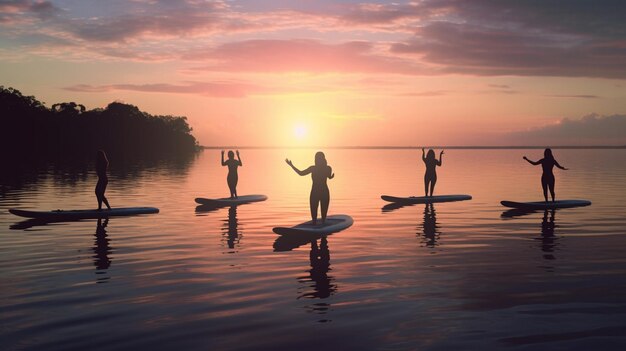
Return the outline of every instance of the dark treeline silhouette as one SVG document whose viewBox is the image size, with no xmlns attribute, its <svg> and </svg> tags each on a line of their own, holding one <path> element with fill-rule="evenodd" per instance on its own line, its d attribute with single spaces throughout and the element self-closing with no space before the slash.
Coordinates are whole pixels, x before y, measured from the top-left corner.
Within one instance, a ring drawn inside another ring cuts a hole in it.
<svg viewBox="0 0 626 351">
<path fill-rule="evenodd" d="M 39 159 L 92 158 L 96 150 L 102 149 L 112 158 L 138 158 L 195 153 L 198 146 L 185 117 L 153 115 L 142 111 L 136 106 L 113 101 L 105 108 L 86 110 L 83 105 L 72 102 L 57 103 L 48 108 L 33 96 L 26 96 L 16 89 L 0 86 L 0 156 L 18 159 L 28 162 Z"/>
</svg>

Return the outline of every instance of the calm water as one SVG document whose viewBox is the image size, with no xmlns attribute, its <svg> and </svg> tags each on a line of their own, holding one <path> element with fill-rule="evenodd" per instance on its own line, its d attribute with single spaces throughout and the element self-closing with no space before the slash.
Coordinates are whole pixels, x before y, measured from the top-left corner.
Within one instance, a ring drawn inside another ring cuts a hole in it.
<svg viewBox="0 0 626 351">
<path fill-rule="evenodd" d="M 593 206 L 504 218 L 500 200 L 541 200 L 540 167 L 529 166 L 521 157 L 540 158 L 542 150 L 447 150 L 438 175 L 437 194 L 472 194 L 472 201 L 383 210 L 380 195 L 422 195 L 423 167 L 418 150 L 328 150 L 327 157 L 337 176 L 331 181 L 331 214 L 349 213 L 356 222 L 350 229 L 287 251 L 275 251 L 273 226 L 295 224 L 307 220 L 310 177 L 299 177 L 282 161 L 289 156 L 300 169 L 312 164 L 314 150 L 243 150 L 238 194 L 268 194 L 269 201 L 198 213 L 193 198 L 227 196 L 226 169 L 219 166 L 219 150 L 207 150 L 188 164 L 162 164 L 121 171 L 111 159 L 111 180 L 107 194 L 113 206 L 158 206 L 162 213 L 155 215 L 30 226 L 6 211 L 10 207 L 46 209 L 94 207 L 95 172 L 43 171 L 28 177 L 29 182 L 4 188 L 0 200 L 0 350 L 135 350 L 152 348 L 158 350 L 414 350 L 503 349 L 521 350 L 622 349 L 626 346 L 626 189 L 626 150 L 555 150 L 556 159 L 570 171 L 557 171 L 557 197 L 591 199 Z"/>
</svg>

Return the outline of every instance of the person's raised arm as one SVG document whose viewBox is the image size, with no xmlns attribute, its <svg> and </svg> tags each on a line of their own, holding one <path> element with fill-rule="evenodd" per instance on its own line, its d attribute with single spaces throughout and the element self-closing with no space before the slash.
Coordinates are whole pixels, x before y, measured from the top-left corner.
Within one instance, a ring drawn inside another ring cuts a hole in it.
<svg viewBox="0 0 626 351">
<path fill-rule="evenodd" d="M 286 163 L 298 174 L 301 176 L 303 176 L 311 173 L 312 169 L 312 167 L 307 168 L 307 169 L 302 171 L 297 168 L 293 165 L 292 161 L 288 159 L 285 159 Z"/>
<path fill-rule="evenodd" d="M 440 166 L 442 165 L 442 156 L 444 153 L 443 149 L 440 153 L 440 156 L 438 162 L 437 160 L 437 165 Z"/>
<path fill-rule="evenodd" d="M 226 166 L 226 164 L 224 160 L 224 155 L 225 151 L 223 149 L 221 152 L 221 164 L 222 166 Z"/>
<path fill-rule="evenodd" d="M 555 160 L 554 159 L 555 165 L 556 167 L 563 170 L 567 170 L 569 169 L 562 166 Z"/>
<path fill-rule="evenodd" d="M 533 161 L 529 160 L 526 156 L 523 156 L 524 161 L 525 160 L 529 163 L 533 165 L 537 165 L 541 164 L 541 162 L 542 160 L 537 161 Z"/>
<path fill-rule="evenodd" d="M 333 179 L 335 175 L 332 171 L 332 169 L 329 165 L 328 167 L 328 172 L 329 170 L 328 175 L 329 173 L 328 178 L 329 179 Z"/>
<path fill-rule="evenodd" d="M 423 147 L 422 150 L 422 160 L 425 161 L 426 160 L 425 155 L 425 151 Z"/>
<path fill-rule="evenodd" d="M 239 166 L 242 166 L 242 163 L 239 152 L 240 151 L 236 150 L 236 154 L 238 159 Z"/>
</svg>

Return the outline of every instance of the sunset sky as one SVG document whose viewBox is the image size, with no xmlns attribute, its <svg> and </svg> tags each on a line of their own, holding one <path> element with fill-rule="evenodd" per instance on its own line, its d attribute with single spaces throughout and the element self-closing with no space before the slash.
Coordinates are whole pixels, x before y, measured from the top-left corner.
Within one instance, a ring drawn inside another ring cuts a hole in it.
<svg viewBox="0 0 626 351">
<path fill-rule="evenodd" d="M 626 145 L 626 1 L 570 1 L 428 0 L 411 2 L 303 0 L 292 1 L 110 0 L 0 0 L 0 85 L 10 86 L 50 104 L 71 100 L 95 109 L 116 100 L 130 103 L 151 114 L 186 115 L 201 145 L 275 146 L 418 145 Z"/>
</svg>

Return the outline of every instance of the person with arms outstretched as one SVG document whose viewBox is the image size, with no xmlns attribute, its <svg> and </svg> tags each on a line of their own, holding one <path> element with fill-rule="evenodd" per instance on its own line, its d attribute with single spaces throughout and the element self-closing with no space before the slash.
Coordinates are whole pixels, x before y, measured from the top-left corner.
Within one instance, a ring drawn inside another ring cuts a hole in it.
<svg viewBox="0 0 626 351">
<path fill-rule="evenodd" d="M 110 211 L 111 208 L 108 201 L 108 200 L 104 195 L 108 184 L 108 180 L 107 171 L 109 164 L 109 162 L 105 153 L 103 150 L 98 150 L 97 154 L 96 163 L 96 171 L 98 179 L 95 189 L 95 194 L 97 199 L 98 205 L 98 211 L 102 210 L 102 203 L 104 203 Z"/>
<path fill-rule="evenodd" d="M 425 153 L 424 148 L 422 148 L 422 159 L 426 167 L 426 171 L 424 176 L 425 196 L 429 197 L 433 195 L 434 188 L 437 180 L 436 167 L 442 165 L 442 156 L 444 153 L 443 149 L 440 153 L 439 161 L 436 159 L 434 150 L 430 149 L 426 156 Z M 430 190 L 430 195 L 429 194 L 429 188 Z"/>
<path fill-rule="evenodd" d="M 548 202 L 548 197 L 547 192 L 549 189 L 553 203 L 555 199 L 555 178 L 553 172 L 553 167 L 555 166 L 560 169 L 565 170 L 568 169 L 562 166 L 554 159 L 551 148 L 544 149 L 544 158 L 535 162 L 530 160 L 525 156 L 522 158 L 533 165 L 537 165 L 541 164 L 543 169 L 541 180 L 542 186 L 545 202 Z"/>
<path fill-rule="evenodd" d="M 237 158 L 235 160 L 235 155 L 232 150 L 228 150 L 228 160 L 224 161 L 224 155 L 225 151 L 223 149 L 221 152 L 221 166 L 228 166 L 229 171 L 227 176 L 227 180 L 228 186 L 230 190 L 230 198 L 233 199 L 237 198 L 237 193 L 236 188 L 238 181 L 238 175 L 237 168 L 242 165 L 242 163 L 238 149 L 236 152 Z"/>
<path fill-rule="evenodd" d="M 320 151 L 315 154 L 315 165 L 311 166 L 304 170 L 300 170 L 294 166 L 290 159 L 286 159 L 285 161 L 295 172 L 301 176 L 311 174 L 312 178 L 312 186 L 310 196 L 310 209 L 313 225 L 317 225 L 317 218 L 318 208 L 321 204 L 321 215 L 322 225 L 326 221 L 330 198 L 329 189 L 327 183 L 327 179 L 334 179 L 334 174 L 331 167 L 327 163 L 324 153 Z"/>
</svg>

